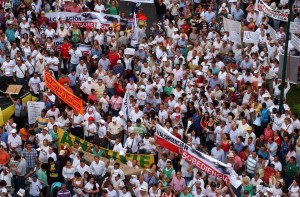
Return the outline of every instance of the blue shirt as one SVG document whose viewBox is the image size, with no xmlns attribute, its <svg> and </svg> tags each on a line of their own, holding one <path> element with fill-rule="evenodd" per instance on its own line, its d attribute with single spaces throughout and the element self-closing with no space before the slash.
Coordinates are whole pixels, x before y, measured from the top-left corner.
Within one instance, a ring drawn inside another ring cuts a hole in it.
<svg viewBox="0 0 300 197">
<path fill-rule="evenodd" d="M 178 46 L 182 46 L 180 47 L 184 46 L 184 48 L 180 48 L 180 52 L 183 56 L 185 50 L 186 44 L 186 40 L 179 39 L 178 42 Z"/>
<path fill-rule="evenodd" d="M 92 49 L 91 52 L 91 57 L 95 55 L 99 56 L 96 58 L 99 60 L 102 54 L 102 50 L 100 47 L 98 50 Z"/>
<path fill-rule="evenodd" d="M 6 29 L 5 34 L 8 40 L 8 41 L 13 42 L 15 41 L 15 30 L 11 28 L 12 29 L 7 28 L 9 29 Z"/>
<path fill-rule="evenodd" d="M 257 154 L 262 156 L 264 160 L 268 159 L 268 154 L 266 150 L 263 154 L 261 150 L 260 150 L 257 152 L 259 153 Z"/>
<path fill-rule="evenodd" d="M 210 23 L 213 18 L 217 18 L 216 17 L 214 12 L 210 12 L 206 11 L 204 15 L 205 19 L 206 17 L 206 22 L 209 23 Z"/>
<path fill-rule="evenodd" d="M 76 86 L 76 80 L 78 77 L 76 73 L 74 76 L 70 73 L 68 76 L 68 77 L 70 80 L 70 86 Z"/>
<path fill-rule="evenodd" d="M 233 15 L 234 20 L 238 21 L 242 21 L 241 20 L 244 14 L 244 12 L 242 9 L 236 10 L 235 8 L 232 12 L 232 17 Z"/>
<path fill-rule="evenodd" d="M 8 136 L 7 132 L 4 132 L 3 130 L 2 134 L 0 134 L 1 141 L 5 142 L 6 146 L 7 144 Z"/>
<path fill-rule="evenodd" d="M 234 146 L 234 150 L 235 148 L 238 152 L 238 154 L 241 152 L 244 146 L 241 142 L 240 144 L 235 143 Z"/>
</svg>

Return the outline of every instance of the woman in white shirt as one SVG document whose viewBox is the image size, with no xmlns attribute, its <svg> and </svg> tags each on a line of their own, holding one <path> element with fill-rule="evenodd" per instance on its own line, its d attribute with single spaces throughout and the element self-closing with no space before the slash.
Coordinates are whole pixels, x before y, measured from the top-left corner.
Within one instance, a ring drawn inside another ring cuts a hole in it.
<svg viewBox="0 0 300 197">
<path fill-rule="evenodd" d="M 70 190 L 71 188 L 72 183 L 72 179 L 74 178 L 75 169 L 72 165 L 71 161 L 67 161 L 65 166 L 63 167 L 62 172 L 63 177 L 65 180 L 67 188 L 68 189 Z"/>
<path fill-rule="evenodd" d="M 288 188 L 289 192 L 289 197 L 299 197 L 299 189 L 300 189 L 296 180 L 294 179 L 290 187 Z"/>
<path fill-rule="evenodd" d="M 66 112 L 62 112 L 62 114 L 57 120 L 58 125 L 61 129 L 62 128 L 66 130 L 69 129 L 70 123 L 70 121 Z"/>
<path fill-rule="evenodd" d="M 86 197 L 90 197 L 95 195 L 95 194 L 99 193 L 99 184 L 96 182 L 94 177 L 92 177 L 88 180 L 90 181 L 84 186 L 84 190 L 86 194 Z"/>
</svg>

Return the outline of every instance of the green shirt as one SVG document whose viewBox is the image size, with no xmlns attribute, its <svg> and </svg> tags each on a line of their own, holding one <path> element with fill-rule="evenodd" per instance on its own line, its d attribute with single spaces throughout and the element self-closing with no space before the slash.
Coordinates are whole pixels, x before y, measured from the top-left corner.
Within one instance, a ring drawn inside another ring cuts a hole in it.
<svg viewBox="0 0 300 197">
<path fill-rule="evenodd" d="M 92 153 L 94 156 L 98 156 L 101 157 L 103 152 L 100 148 L 98 152 L 96 152 L 96 151 L 93 147 L 92 152 Z"/>
<path fill-rule="evenodd" d="M 138 132 L 137 133 L 141 136 L 147 132 L 146 128 L 143 124 L 139 126 L 133 125 L 134 130 Z"/>
<path fill-rule="evenodd" d="M 165 167 L 163 171 L 164 175 L 165 174 L 167 182 L 169 180 L 170 180 L 172 173 L 174 169 L 172 168 L 171 167 L 168 171 L 166 167 Z"/>
<path fill-rule="evenodd" d="M 185 196 L 183 192 L 181 192 L 182 193 L 178 196 L 180 197 L 193 197 L 193 195 L 189 193 L 186 195 Z"/>
<path fill-rule="evenodd" d="M 252 196 L 254 195 L 254 186 L 252 184 L 248 186 L 243 186 L 244 190 L 244 191 L 248 191 L 251 197 Z"/>
<path fill-rule="evenodd" d="M 299 170 L 296 165 L 297 164 L 292 163 L 294 164 L 288 163 L 286 167 L 286 176 L 289 178 L 291 178 L 295 176 L 299 171 Z"/>
<path fill-rule="evenodd" d="M 110 4 L 108 4 L 108 7 L 111 15 L 118 15 L 118 7 L 116 6 L 112 7 L 112 5 Z"/>
<path fill-rule="evenodd" d="M 44 183 L 48 184 L 47 178 L 47 174 L 45 170 L 44 172 L 42 169 L 39 169 L 37 173 L 38 177 L 38 179 Z M 42 184 L 43 187 L 47 186 L 43 184 Z"/>
<path fill-rule="evenodd" d="M 53 140 L 53 141 L 58 139 L 58 133 L 56 133 L 52 130 L 50 130 L 49 134 L 50 134 Z M 54 148 L 57 148 L 58 146 L 58 141 L 55 141 L 53 144 Z"/>
<path fill-rule="evenodd" d="M 169 96 L 174 88 L 172 87 L 174 86 L 167 87 L 169 86 L 165 86 L 164 88 L 164 92 Z"/>
</svg>

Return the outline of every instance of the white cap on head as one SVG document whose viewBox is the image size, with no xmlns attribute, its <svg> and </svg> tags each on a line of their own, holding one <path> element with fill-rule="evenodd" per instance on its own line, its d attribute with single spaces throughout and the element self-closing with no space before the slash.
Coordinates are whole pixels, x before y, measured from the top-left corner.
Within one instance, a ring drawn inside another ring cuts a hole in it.
<svg viewBox="0 0 300 197">
<path fill-rule="evenodd" d="M 123 62 L 120 60 L 116 60 L 118 61 L 116 62 L 121 64 Z"/>
<path fill-rule="evenodd" d="M 89 78 L 86 80 L 91 82 L 92 80 L 92 78 L 91 77 L 87 77 Z"/>
<path fill-rule="evenodd" d="M 12 134 L 17 133 L 17 130 L 16 129 L 12 129 L 11 132 Z"/>
<path fill-rule="evenodd" d="M 115 118 L 114 116 L 112 119 L 112 122 L 116 122 L 117 120 L 116 116 Z"/>
</svg>

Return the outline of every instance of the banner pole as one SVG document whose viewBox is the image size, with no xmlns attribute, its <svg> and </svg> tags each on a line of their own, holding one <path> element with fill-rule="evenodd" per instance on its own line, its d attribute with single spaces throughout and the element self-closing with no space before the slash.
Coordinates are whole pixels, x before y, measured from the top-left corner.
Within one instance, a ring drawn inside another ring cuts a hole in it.
<svg viewBox="0 0 300 197">
<path fill-rule="evenodd" d="M 281 79 L 282 79 L 282 84 L 284 84 L 285 83 L 286 73 L 287 60 L 288 46 L 290 30 L 290 24 L 292 16 L 292 6 L 295 0 L 292 0 L 288 2 L 288 5 L 290 12 L 288 16 L 288 20 L 286 26 L 285 35 L 286 33 L 285 48 L 284 54 L 283 67 Z M 281 85 L 280 91 L 280 102 L 279 109 L 280 113 L 282 113 L 284 108 L 283 109 L 284 99 L 284 85 Z"/>
</svg>

